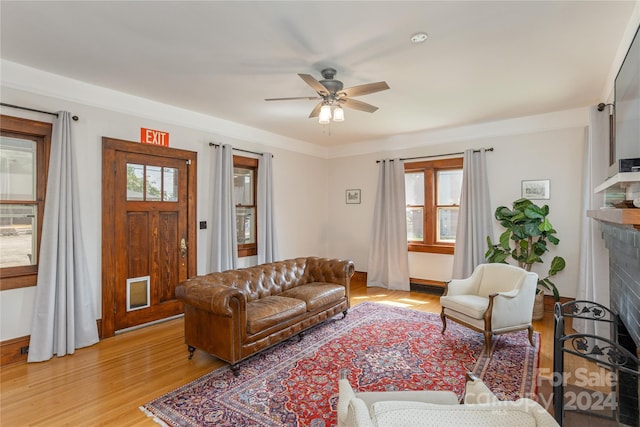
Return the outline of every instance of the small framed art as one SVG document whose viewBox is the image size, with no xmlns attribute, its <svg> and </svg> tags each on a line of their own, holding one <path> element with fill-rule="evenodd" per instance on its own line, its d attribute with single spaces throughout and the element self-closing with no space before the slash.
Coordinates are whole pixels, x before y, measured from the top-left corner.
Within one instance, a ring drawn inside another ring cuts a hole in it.
<svg viewBox="0 0 640 427">
<path fill-rule="evenodd" d="M 550 180 L 522 180 L 522 192 L 521 197 L 529 199 L 550 199 Z"/>
<path fill-rule="evenodd" d="M 359 189 L 347 189 L 346 192 L 346 204 L 360 204 L 361 202 L 361 190 Z"/>
</svg>

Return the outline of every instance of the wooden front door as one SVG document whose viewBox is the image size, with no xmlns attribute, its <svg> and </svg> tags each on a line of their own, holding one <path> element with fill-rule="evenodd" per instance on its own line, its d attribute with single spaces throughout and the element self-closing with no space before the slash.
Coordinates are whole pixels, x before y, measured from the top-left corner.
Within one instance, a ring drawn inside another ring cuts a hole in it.
<svg viewBox="0 0 640 427">
<path fill-rule="evenodd" d="M 195 274 L 195 159 L 196 153 L 186 151 L 103 138 L 103 311 L 102 336 L 107 338 L 119 330 L 180 314 L 183 310 L 182 305 L 175 297 L 175 288 L 177 284 Z"/>
</svg>

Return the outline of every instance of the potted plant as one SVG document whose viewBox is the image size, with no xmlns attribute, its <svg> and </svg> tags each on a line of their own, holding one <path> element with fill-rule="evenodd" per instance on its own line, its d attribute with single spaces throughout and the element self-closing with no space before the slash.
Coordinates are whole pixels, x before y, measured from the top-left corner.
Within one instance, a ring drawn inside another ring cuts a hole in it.
<svg viewBox="0 0 640 427">
<path fill-rule="evenodd" d="M 543 263 L 542 257 L 548 250 L 548 244 L 558 245 L 559 240 L 556 236 L 556 231 L 548 220 L 549 210 L 548 204 L 540 207 L 528 199 L 522 198 L 512 202 L 513 210 L 501 205 L 495 210 L 495 217 L 506 230 L 500 235 L 499 243 L 493 244 L 491 236 L 487 236 L 488 250 L 485 255 L 488 262 L 495 262 L 506 263 L 510 257 L 517 262 L 518 266 L 530 272 L 533 263 Z M 552 291 L 556 302 L 560 297 L 557 287 L 550 279 L 565 268 L 565 260 L 559 256 L 555 256 L 552 260 L 546 277 L 539 279 L 536 294 L 536 305 L 534 309 L 534 321 L 543 318 L 543 288 Z"/>
</svg>

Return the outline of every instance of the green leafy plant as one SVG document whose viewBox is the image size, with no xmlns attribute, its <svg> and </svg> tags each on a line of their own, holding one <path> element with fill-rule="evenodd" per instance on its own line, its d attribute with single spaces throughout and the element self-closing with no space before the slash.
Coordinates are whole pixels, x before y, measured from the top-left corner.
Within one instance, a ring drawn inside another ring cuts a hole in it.
<svg viewBox="0 0 640 427">
<path fill-rule="evenodd" d="M 558 245 L 559 240 L 556 236 L 556 231 L 548 220 L 549 210 L 548 204 L 540 207 L 528 199 L 522 198 L 513 202 L 512 209 L 502 206 L 498 207 L 495 212 L 495 217 L 506 230 L 499 237 L 499 243 L 495 244 L 491 241 L 491 236 L 487 236 L 488 250 L 485 255 L 488 262 L 507 263 L 510 256 L 522 268 L 530 272 L 533 263 L 543 263 L 542 256 L 549 251 L 548 244 Z M 555 256 L 552 261 L 546 277 L 538 280 L 537 293 L 542 292 L 542 288 L 552 291 L 556 302 L 560 297 L 557 287 L 550 279 L 565 268 L 565 260 L 559 256 Z"/>
</svg>

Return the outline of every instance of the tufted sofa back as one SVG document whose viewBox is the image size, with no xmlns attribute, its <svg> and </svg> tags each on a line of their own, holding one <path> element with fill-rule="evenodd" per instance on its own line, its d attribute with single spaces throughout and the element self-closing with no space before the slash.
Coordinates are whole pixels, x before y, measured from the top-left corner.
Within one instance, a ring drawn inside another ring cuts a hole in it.
<svg viewBox="0 0 640 427">
<path fill-rule="evenodd" d="M 248 303 L 267 296 L 279 294 L 296 286 L 314 282 L 325 282 L 339 284 L 345 284 L 344 271 L 336 268 L 337 264 L 325 258 L 305 257 L 265 264 L 247 268 L 212 273 L 202 276 L 204 280 L 235 288 L 245 295 Z M 353 268 L 353 264 L 349 265 Z"/>
</svg>

